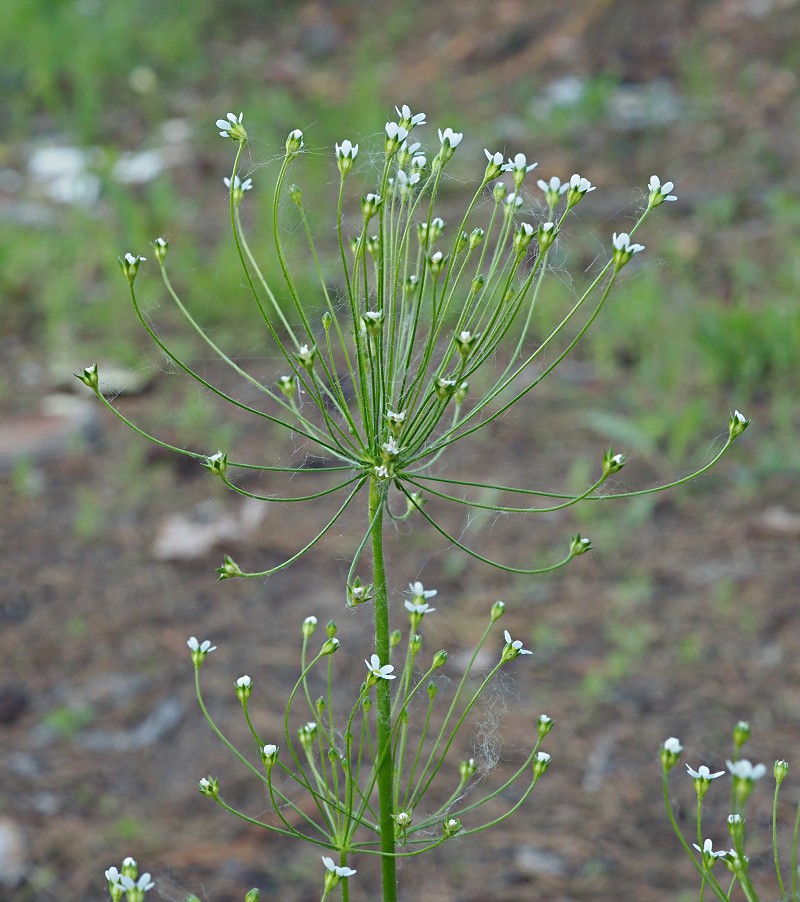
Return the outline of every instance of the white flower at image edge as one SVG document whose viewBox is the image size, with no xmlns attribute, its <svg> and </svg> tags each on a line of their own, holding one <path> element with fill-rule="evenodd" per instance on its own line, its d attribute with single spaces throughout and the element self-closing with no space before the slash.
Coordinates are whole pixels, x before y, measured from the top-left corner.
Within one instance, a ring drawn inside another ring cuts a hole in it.
<svg viewBox="0 0 800 902">
<path fill-rule="evenodd" d="M 345 866 L 337 866 L 330 857 L 322 856 L 323 863 L 326 869 L 330 872 L 341 878 L 348 877 L 355 875 L 357 872 L 356 870 Z"/>
<path fill-rule="evenodd" d="M 372 654 L 368 662 L 365 658 L 365 663 L 369 671 L 375 678 L 389 680 L 395 679 L 394 670 L 394 666 L 390 664 L 381 665 L 380 659 L 377 654 Z"/>
<path fill-rule="evenodd" d="M 671 737 L 663 742 L 663 747 L 666 751 L 676 755 L 678 755 L 683 751 L 683 747 L 680 741 L 677 737 Z"/>
</svg>

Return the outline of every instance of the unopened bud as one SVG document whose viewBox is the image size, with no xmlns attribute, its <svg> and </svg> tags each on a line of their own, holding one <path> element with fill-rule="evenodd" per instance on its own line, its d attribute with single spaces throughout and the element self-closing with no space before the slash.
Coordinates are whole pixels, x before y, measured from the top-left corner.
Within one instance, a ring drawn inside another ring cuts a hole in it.
<svg viewBox="0 0 800 902">
<path fill-rule="evenodd" d="M 431 669 L 438 669 L 442 667 L 446 663 L 448 656 L 448 652 L 445 650 L 439 650 L 434 656 L 432 662 Z"/>
</svg>

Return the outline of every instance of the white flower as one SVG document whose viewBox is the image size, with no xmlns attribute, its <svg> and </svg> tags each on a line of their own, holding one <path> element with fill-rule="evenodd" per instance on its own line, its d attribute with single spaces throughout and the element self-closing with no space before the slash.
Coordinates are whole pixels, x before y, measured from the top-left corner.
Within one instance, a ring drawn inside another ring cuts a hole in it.
<svg viewBox="0 0 800 902">
<path fill-rule="evenodd" d="M 121 887 L 125 892 L 129 892 L 133 890 L 142 893 L 146 892 L 151 889 L 155 885 L 149 873 L 144 873 L 136 881 L 128 875 L 121 875 L 117 881 L 116 886 Z"/>
<path fill-rule="evenodd" d="M 401 142 L 406 139 L 409 133 L 407 129 L 395 122 L 387 122 L 385 125 L 385 130 L 388 140 L 393 141 Z"/>
<path fill-rule="evenodd" d="M 404 606 L 410 613 L 421 616 L 425 614 L 434 612 L 436 609 L 431 607 L 426 603 L 416 603 L 412 601 L 406 600 L 404 602 Z"/>
<path fill-rule="evenodd" d="M 400 120 L 404 124 L 408 123 L 408 127 L 412 128 L 417 125 L 425 124 L 426 120 L 426 113 L 411 114 L 410 107 L 406 104 L 404 104 L 400 107 L 396 106 L 395 109 Z"/>
<path fill-rule="evenodd" d="M 731 773 L 732 777 L 754 782 L 762 778 L 768 770 L 764 764 L 753 765 L 748 759 L 741 759 L 733 763 L 730 759 L 725 761 Z"/>
<path fill-rule="evenodd" d="M 505 203 L 510 207 L 517 208 L 521 207 L 523 201 L 522 197 L 515 192 L 510 192 L 505 198 Z"/>
<path fill-rule="evenodd" d="M 527 164 L 527 159 L 525 154 L 521 153 L 517 153 L 513 159 L 509 158 L 507 163 L 503 167 L 504 171 L 523 175 L 533 170 L 538 165 L 537 163 Z"/>
<path fill-rule="evenodd" d="M 569 187 L 569 183 L 562 184 L 560 178 L 556 176 L 552 176 L 549 181 L 547 181 L 540 179 L 537 182 L 538 187 L 546 194 L 551 195 L 556 197 L 560 194 L 565 193 Z"/>
<path fill-rule="evenodd" d="M 206 640 L 201 643 L 199 643 L 196 637 L 192 636 L 187 641 L 188 646 L 192 652 L 199 652 L 204 655 L 216 650 L 216 646 L 212 646 L 210 640 Z"/>
<path fill-rule="evenodd" d="M 668 181 L 662 184 L 658 176 L 652 175 L 648 184 L 649 196 L 649 206 L 657 206 L 664 202 L 672 202 L 677 201 L 678 197 L 670 193 L 674 187 L 673 181 Z"/>
<path fill-rule="evenodd" d="M 412 158 L 410 163 L 411 169 L 422 169 L 426 166 L 427 162 L 427 157 L 423 154 L 415 154 Z"/>
<path fill-rule="evenodd" d="M 727 855 L 727 851 L 713 851 L 712 844 L 712 840 L 709 838 L 705 838 L 702 849 L 698 844 L 693 843 L 694 848 L 703 854 L 704 858 L 709 859 L 715 859 L 723 857 Z"/>
<path fill-rule="evenodd" d="M 137 869 L 137 863 L 135 859 L 129 856 L 122 861 L 123 868 L 130 868 Z"/>
<path fill-rule="evenodd" d="M 252 678 L 248 675 L 244 675 L 236 680 L 236 686 L 242 688 L 248 688 L 252 687 Z"/>
<path fill-rule="evenodd" d="M 147 258 L 140 255 L 134 255 L 129 252 L 125 254 L 124 259 L 127 264 L 132 267 L 134 266 L 138 267 L 141 262 L 146 261 Z"/>
<path fill-rule="evenodd" d="M 386 416 L 388 422 L 394 424 L 398 424 L 402 423 L 405 419 L 406 415 L 406 411 L 399 412 L 395 412 L 388 408 Z"/>
<path fill-rule="evenodd" d="M 577 173 L 574 173 L 571 177 L 567 187 L 572 192 L 582 196 L 597 189 L 589 180 Z"/>
<path fill-rule="evenodd" d="M 702 764 L 696 771 L 692 769 L 690 765 L 686 763 L 686 767 L 689 775 L 694 779 L 699 779 L 705 781 L 710 781 L 721 777 L 725 772 L 724 770 L 719 772 L 711 773 L 708 767 Z"/>
<path fill-rule="evenodd" d="M 240 112 L 238 118 L 232 113 L 226 113 L 226 119 L 220 119 L 215 122 L 219 130 L 219 134 L 223 137 L 238 140 L 240 133 L 244 131 L 241 125 L 244 113 Z"/>
<path fill-rule="evenodd" d="M 675 737 L 671 737 L 664 741 L 663 746 L 664 750 L 674 755 L 680 755 L 683 749 L 683 747 L 679 739 Z"/>
<path fill-rule="evenodd" d="M 393 817 L 399 827 L 405 827 L 409 825 L 412 820 L 412 816 L 409 812 L 401 811 Z"/>
<path fill-rule="evenodd" d="M 505 164 L 503 162 L 504 158 L 502 152 L 498 151 L 494 153 L 485 148 L 484 152 L 490 164 L 498 167 L 505 168 Z"/>
<path fill-rule="evenodd" d="M 414 172 L 410 175 L 408 175 L 402 170 L 398 170 L 397 175 L 397 181 L 401 190 L 403 190 L 413 186 L 419 182 L 420 178 L 420 172 Z"/>
<path fill-rule="evenodd" d="M 504 630 L 504 636 L 506 645 L 503 654 L 504 660 L 511 660 L 519 655 L 530 655 L 534 652 L 523 648 L 523 642 L 520 640 L 513 640 L 508 630 Z"/>
<path fill-rule="evenodd" d="M 358 870 L 343 866 L 336 866 L 332 859 L 326 856 L 322 856 L 322 860 L 325 867 L 329 872 L 340 878 L 344 878 L 352 876 L 356 874 Z"/>
<path fill-rule="evenodd" d="M 365 663 L 371 675 L 376 679 L 380 679 L 391 680 L 397 677 L 393 674 L 394 666 L 390 664 L 381 665 L 380 660 L 377 654 L 372 654 L 368 662 L 365 658 Z"/>
<path fill-rule="evenodd" d="M 382 443 L 382 448 L 387 455 L 391 457 L 395 456 L 399 453 L 400 449 L 393 437 L 390 437 L 386 442 Z"/>
<path fill-rule="evenodd" d="M 242 192 L 251 190 L 253 186 L 251 178 L 247 178 L 242 182 L 238 176 L 234 176 L 233 185 L 234 191 L 242 191 Z M 230 178 L 226 177 L 222 179 L 226 187 L 229 189 L 231 188 L 231 182 Z"/>
<path fill-rule="evenodd" d="M 549 763 L 551 759 L 551 755 L 549 753 L 542 751 L 536 752 L 536 760 L 541 763 Z"/>
<path fill-rule="evenodd" d="M 264 757 L 268 758 L 272 758 L 276 755 L 278 750 L 276 744 L 268 744 L 263 747 L 263 753 Z"/>
<path fill-rule="evenodd" d="M 105 871 L 105 876 L 111 886 L 118 884 L 121 876 L 117 868 L 112 866 Z"/>
<path fill-rule="evenodd" d="M 448 127 L 443 130 L 439 129 L 438 133 L 440 141 L 443 145 L 447 144 L 450 148 L 454 149 L 459 145 L 463 138 L 463 133 L 457 133 Z"/>
<path fill-rule="evenodd" d="M 354 144 L 346 138 L 341 144 L 335 143 L 335 152 L 338 159 L 345 159 L 354 160 L 358 154 L 359 146 L 358 144 Z"/>
<path fill-rule="evenodd" d="M 416 581 L 413 583 L 409 583 L 409 589 L 412 596 L 416 598 L 425 599 L 431 598 L 437 596 L 437 590 L 425 590 L 423 585 L 420 581 Z"/>
<path fill-rule="evenodd" d="M 374 472 L 377 477 L 381 479 L 386 479 L 390 478 L 390 473 L 388 469 L 385 465 L 376 465 L 374 468 Z"/>
<path fill-rule="evenodd" d="M 635 254 L 645 249 L 644 246 L 640 244 L 630 244 L 630 237 L 628 233 L 613 233 L 612 243 L 615 250 L 620 251 L 626 254 Z"/>
</svg>

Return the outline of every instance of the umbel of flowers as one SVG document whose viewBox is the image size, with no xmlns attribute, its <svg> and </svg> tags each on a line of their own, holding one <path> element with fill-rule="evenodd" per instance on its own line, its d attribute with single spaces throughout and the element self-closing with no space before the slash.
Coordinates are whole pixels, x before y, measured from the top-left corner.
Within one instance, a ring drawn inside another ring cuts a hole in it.
<svg viewBox="0 0 800 902">
<path fill-rule="evenodd" d="M 485 149 L 472 198 L 453 223 L 437 214 L 437 201 L 449 162 L 462 148 L 463 134 L 444 127 L 427 147 L 416 139 L 427 118 L 403 105 L 383 130 L 378 169 L 362 164 L 359 143 L 344 138 L 331 153 L 339 174 L 335 224 L 338 291 L 321 259 L 299 185 L 288 180 L 290 171 L 301 179 L 305 137 L 298 128 L 289 133 L 272 194 L 271 253 L 282 282 L 271 284 L 248 241 L 239 210 L 255 185 L 240 171 L 248 138 L 242 113 L 218 120 L 219 135 L 235 144 L 233 165 L 225 181 L 233 240 L 243 277 L 277 361 L 272 381 L 261 381 L 206 332 L 173 286 L 167 268 L 169 241 L 158 237 L 152 247 L 167 294 L 214 355 L 257 391 L 261 403 L 246 403 L 207 379 L 162 339 L 143 312 L 135 289 L 146 257 L 129 253 L 119 260 L 139 322 L 174 365 L 217 397 L 304 444 L 328 465 L 314 468 L 233 459 L 226 450 L 180 448 L 148 433 L 126 419 L 104 395 L 96 365 L 77 374 L 115 415 L 149 441 L 195 459 L 234 493 L 276 504 L 303 503 L 332 494 L 341 498 L 334 514 L 287 560 L 265 570 L 244 569 L 228 555 L 218 569 L 219 579 L 264 578 L 291 564 L 322 540 L 348 508 L 364 498 L 364 533 L 355 539 L 345 593 L 347 606 L 374 613 L 374 646 L 357 652 L 367 665 L 363 684 L 344 708 L 334 711 L 332 658 L 340 646 L 333 623 L 316 652 L 309 646 L 317 618 L 303 622 L 299 677 L 287 703 L 282 738 L 260 736 L 247 713 L 254 682 L 246 675 L 234 687 L 252 733 L 257 762 L 232 747 L 217 725 L 208 721 L 233 753 L 266 785 L 277 819 L 265 828 L 306 839 L 339 856 L 324 858 L 323 898 L 337 886 L 348 899 L 349 861 L 355 853 L 380 855 L 384 900 L 396 900 L 396 859 L 483 829 L 507 816 L 524 801 L 551 761 L 540 745 L 553 723 L 540 717 L 530 752 L 508 782 L 475 802 L 468 795 L 478 765 L 472 759 L 449 771 L 444 761 L 479 696 L 501 667 L 530 652 L 506 631 L 495 665 L 473 691 L 470 670 L 504 609 L 497 601 L 448 707 L 436 721 L 437 671 L 448 663 L 444 649 L 422 663 L 422 626 L 433 592 L 413 582 L 405 604 L 408 633 L 391 629 L 383 538 L 385 521 L 414 517 L 448 543 L 484 563 L 523 575 L 559 569 L 592 547 L 581 534 L 564 540 L 564 553 L 553 562 L 494 561 L 446 529 L 438 513 L 446 503 L 522 516 L 559 511 L 578 504 L 651 493 L 684 483 L 712 468 L 750 422 L 738 412 L 730 416 L 727 438 L 712 459 L 680 479 L 640 492 L 611 491 L 604 484 L 627 464 L 625 455 L 610 448 L 598 456 L 596 474 L 584 491 L 574 494 L 446 477 L 448 451 L 482 432 L 527 396 L 569 355 L 599 316 L 623 268 L 645 248 L 633 240 L 645 219 L 665 202 L 675 201 L 671 183 L 652 176 L 635 225 L 610 237 L 606 262 L 544 337 L 534 327 L 539 297 L 568 216 L 597 189 L 582 175 L 538 181 L 530 192 L 526 180 L 535 167 L 524 154 Z M 301 291 L 290 265 L 281 221 L 290 210 L 320 286 L 313 300 Z M 318 482 L 298 496 L 258 495 L 245 489 L 237 476 L 246 472 L 281 473 Z M 519 780 L 525 784 L 503 817 L 476 822 L 478 807 Z M 328 694 L 314 703 L 308 687 L 308 673 L 325 663 Z M 312 797 L 317 814 L 309 816 L 277 778 L 300 787 Z M 199 671 L 212 645 L 189 640 L 201 707 Z M 206 776 L 199 791 L 227 809 L 218 780 Z M 414 730 L 410 724 L 411 702 L 427 698 L 423 723 Z M 435 804 L 424 801 L 436 776 L 450 786 Z M 298 700 L 306 709 L 301 726 L 292 725 Z"/>
</svg>

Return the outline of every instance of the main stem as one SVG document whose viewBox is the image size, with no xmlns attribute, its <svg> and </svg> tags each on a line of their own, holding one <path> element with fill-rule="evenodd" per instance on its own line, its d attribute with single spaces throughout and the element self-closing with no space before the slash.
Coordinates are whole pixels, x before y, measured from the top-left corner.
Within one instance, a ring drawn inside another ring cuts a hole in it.
<svg viewBox="0 0 800 902">
<path fill-rule="evenodd" d="M 383 898 L 384 902 L 397 902 L 397 892 L 393 806 L 393 766 L 391 740 L 391 707 L 390 680 L 379 679 L 376 686 L 377 716 L 377 782 L 379 801 Z M 390 655 L 388 599 L 383 547 L 383 522 L 384 482 L 374 475 L 370 480 L 369 511 L 371 531 L 375 625 L 375 651 L 382 665 L 389 661 Z"/>
</svg>

